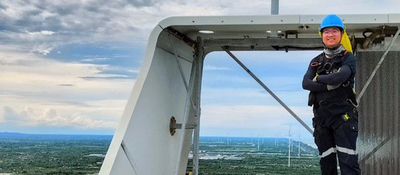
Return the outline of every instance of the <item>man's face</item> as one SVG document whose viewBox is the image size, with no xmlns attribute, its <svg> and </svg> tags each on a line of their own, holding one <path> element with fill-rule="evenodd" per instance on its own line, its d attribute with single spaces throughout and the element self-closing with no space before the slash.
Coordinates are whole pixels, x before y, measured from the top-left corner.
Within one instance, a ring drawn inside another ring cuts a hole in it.
<svg viewBox="0 0 400 175">
<path fill-rule="evenodd" d="M 340 29 L 335 27 L 327 27 L 329 28 L 325 28 L 322 32 L 322 36 L 323 42 L 324 43 L 326 47 L 330 48 L 334 48 L 338 46 L 339 46 L 341 39 L 342 35 Z"/>
</svg>

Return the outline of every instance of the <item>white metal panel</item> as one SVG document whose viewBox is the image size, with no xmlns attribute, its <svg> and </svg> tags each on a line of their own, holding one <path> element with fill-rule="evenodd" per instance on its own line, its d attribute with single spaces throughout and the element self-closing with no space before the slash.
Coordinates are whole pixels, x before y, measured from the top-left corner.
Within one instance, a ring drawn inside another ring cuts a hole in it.
<svg viewBox="0 0 400 175">
<path fill-rule="evenodd" d="M 118 151 L 117 155 L 115 160 L 113 164 L 113 168 L 110 174 L 127 175 L 134 175 L 145 174 L 147 173 L 143 173 L 137 172 L 137 167 L 134 161 L 132 166 L 127 157 L 121 147 Z"/>
<path fill-rule="evenodd" d="M 169 36 L 165 33 L 156 39 L 150 40 L 149 47 L 154 47 L 156 49 L 149 48 L 143 64 L 144 64 L 139 76 L 145 75 L 145 77 L 139 77 L 125 111 L 122 120 L 113 140 L 102 169 L 101 174 L 121 174 L 121 169 L 120 165 L 122 160 L 128 160 L 121 157 L 120 153 L 116 154 L 122 141 L 121 136 L 125 144 L 132 162 L 136 165 L 138 174 L 174 174 L 178 154 L 180 129 L 173 137 L 169 132 L 169 125 L 170 117 L 174 116 L 179 124 L 183 118 L 187 92 L 177 67 L 176 57 L 172 54 L 173 50 L 165 50 L 169 48 L 163 48 L 155 47 L 154 41 L 168 45 L 169 41 Z M 174 46 L 180 55 L 191 56 L 186 60 L 193 60 L 192 48 L 173 37 L 171 39 L 176 45 Z M 180 61 L 187 83 L 191 69 L 191 63 L 187 61 Z M 160 30 L 156 29 L 152 34 L 158 36 Z M 185 143 L 184 147 L 190 144 L 190 138 Z M 188 130 L 186 136 L 191 136 L 191 130 Z M 187 163 L 187 155 L 183 161 Z M 185 170 L 186 166 L 180 169 Z M 184 150 L 188 153 L 188 148 Z"/>
<path fill-rule="evenodd" d="M 322 20 L 323 20 L 324 16 L 325 15 L 301 15 L 300 18 L 300 23 L 303 24 L 314 24 L 319 25 Z"/>
<path fill-rule="evenodd" d="M 388 15 L 386 14 L 361 14 L 359 15 L 340 15 L 340 16 L 345 24 L 376 24 L 385 23 L 389 23 Z"/>
<path fill-rule="evenodd" d="M 132 154 L 133 159 L 138 160 L 137 164 L 139 171 L 148 174 L 174 174 L 179 154 L 179 136 L 182 130 L 177 130 L 176 135 L 171 136 L 169 132 L 169 123 L 171 116 L 175 117 L 178 123 L 182 123 L 184 115 L 185 101 L 187 93 L 184 84 L 180 75 L 175 56 L 164 50 L 156 48 L 150 70 L 146 78 L 145 84 L 142 90 L 135 109 L 131 115 L 130 125 L 124 138 L 125 143 Z M 184 74 L 188 83 L 191 64 L 187 62 L 181 61 Z M 179 53 L 186 52 L 191 52 L 192 49 L 183 44 L 174 45 Z M 165 36 L 160 42 L 169 42 Z"/>
<path fill-rule="evenodd" d="M 113 167 L 116 162 L 116 159 L 121 159 L 117 156 L 119 150 L 121 146 L 122 141 L 125 135 L 131 119 L 131 115 L 135 107 L 142 89 L 150 67 L 154 54 L 158 37 L 162 30 L 161 28 L 157 26 L 153 30 L 150 36 L 147 47 L 145 59 L 144 59 L 142 64 L 141 69 L 136 80 L 129 99 L 125 108 L 118 127 L 115 132 L 111 143 L 106 156 L 102 165 L 102 167 L 99 173 L 101 175 L 105 175 L 110 174 Z"/>
<path fill-rule="evenodd" d="M 274 24 L 278 25 L 293 24 L 319 24 L 326 15 L 271 15 L 267 16 L 209 16 L 197 17 L 193 16 L 183 17 L 170 17 L 163 20 L 158 24 L 164 28 L 171 26 L 191 26 L 214 25 L 245 25 Z M 369 24 L 394 23 L 398 23 L 400 19 L 400 14 L 361 14 L 353 15 L 345 14 L 341 15 L 339 14 L 345 24 Z M 389 22 L 389 15 L 392 18 Z"/>
<path fill-rule="evenodd" d="M 265 31 L 270 31 L 274 32 L 279 31 L 297 31 L 299 34 L 299 38 L 318 38 L 318 32 L 319 24 L 326 15 L 270 15 L 268 16 L 221 16 L 213 17 L 209 16 L 197 17 L 173 17 L 167 18 L 161 21 L 160 24 L 163 28 L 172 27 L 182 33 L 193 39 L 200 35 L 203 39 L 218 38 L 242 38 L 245 36 L 252 38 L 265 38 L 269 36 Z M 357 36 L 361 36 L 361 32 L 365 31 L 366 28 L 376 28 L 384 25 L 391 26 L 396 26 L 400 24 L 399 14 L 391 14 L 389 19 L 389 14 L 362 14 L 352 15 L 345 14 L 340 15 L 345 23 L 348 32 Z M 200 30 L 210 30 L 214 31 L 214 34 L 201 34 L 197 32 Z"/>
<path fill-rule="evenodd" d="M 400 23 L 400 14 L 390 14 L 388 15 L 389 23 Z"/>
<path fill-rule="evenodd" d="M 262 24 L 298 24 L 300 16 L 298 15 L 271 15 L 269 16 L 229 16 L 197 17 L 170 17 L 163 20 L 158 24 L 164 28 L 169 26 L 182 25 L 187 25 L 191 26 L 196 25 L 234 25 L 255 24 L 253 25 Z"/>
<path fill-rule="evenodd" d="M 388 23 L 389 19 L 387 14 L 359 14 L 355 15 L 343 14 L 344 15 L 339 14 L 342 20 L 345 24 L 371 24 Z M 305 24 L 318 24 L 318 26 L 326 15 L 300 15 L 300 23 Z"/>
</svg>

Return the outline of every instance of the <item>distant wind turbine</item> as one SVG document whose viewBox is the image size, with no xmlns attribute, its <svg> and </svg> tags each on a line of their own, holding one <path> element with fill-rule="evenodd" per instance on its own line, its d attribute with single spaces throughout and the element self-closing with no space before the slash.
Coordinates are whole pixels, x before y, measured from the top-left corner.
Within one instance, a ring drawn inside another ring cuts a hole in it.
<svg viewBox="0 0 400 175">
<path fill-rule="evenodd" d="M 300 133 L 299 131 L 299 135 L 298 146 L 298 157 L 300 158 L 301 145 L 300 142 Z"/>
<path fill-rule="evenodd" d="M 288 144 L 288 167 L 290 167 L 290 163 L 291 149 L 291 124 L 290 126 L 288 136 L 289 137 Z"/>
</svg>

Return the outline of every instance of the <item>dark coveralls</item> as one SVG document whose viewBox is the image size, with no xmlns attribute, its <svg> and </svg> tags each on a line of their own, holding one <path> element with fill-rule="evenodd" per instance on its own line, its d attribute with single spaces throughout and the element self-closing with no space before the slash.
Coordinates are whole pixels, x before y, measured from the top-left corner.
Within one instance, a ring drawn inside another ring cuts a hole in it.
<svg viewBox="0 0 400 175">
<path fill-rule="evenodd" d="M 337 175 L 337 164 L 336 153 L 338 154 L 339 164 L 342 175 L 356 175 L 360 174 L 360 170 L 358 162 L 358 157 L 356 149 L 356 142 L 358 134 L 358 114 L 354 104 L 356 104 L 355 99 L 355 95 L 353 91 L 354 83 L 354 79 L 356 71 L 356 59 L 352 53 L 342 52 L 341 54 L 329 59 L 322 53 L 313 59 L 303 79 L 303 88 L 310 91 L 309 102 L 309 106 L 313 105 L 313 111 L 314 115 L 313 122 L 315 143 L 318 147 L 320 158 L 320 162 L 321 170 L 323 175 Z M 327 85 L 340 85 L 338 88 L 328 90 Z M 318 73 L 317 81 L 313 80 Z"/>
</svg>

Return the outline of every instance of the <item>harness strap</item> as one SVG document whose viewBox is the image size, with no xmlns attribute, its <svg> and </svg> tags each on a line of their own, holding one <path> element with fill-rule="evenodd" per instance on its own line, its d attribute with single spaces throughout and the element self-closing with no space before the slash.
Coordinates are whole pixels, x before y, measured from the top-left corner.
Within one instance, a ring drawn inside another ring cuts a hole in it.
<svg viewBox="0 0 400 175">
<path fill-rule="evenodd" d="M 340 94 L 339 96 L 335 96 L 330 98 L 319 100 L 321 101 L 317 102 L 316 107 L 325 107 L 330 104 L 335 103 L 346 101 L 348 98 L 349 97 L 345 97 L 343 98 Z"/>
</svg>

